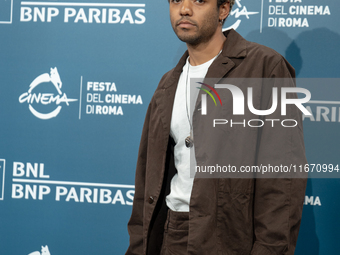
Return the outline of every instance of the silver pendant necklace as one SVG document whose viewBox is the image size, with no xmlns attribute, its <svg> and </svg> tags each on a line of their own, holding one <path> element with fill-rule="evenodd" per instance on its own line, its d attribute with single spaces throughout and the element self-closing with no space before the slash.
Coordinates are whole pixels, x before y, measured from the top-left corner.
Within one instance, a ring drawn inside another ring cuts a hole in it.
<svg viewBox="0 0 340 255">
<path fill-rule="evenodd" d="M 187 97 L 188 84 L 189 68 L 190 66 L 189 61 L 189 57 L 188 59 L 188 63 L 186 81 L 186 89 L 185 93 L 186 99 L 185 97 L 186 107 L 187 117 L 190 127 L 190 134 L 185 139 L 185 144 L 187 148 L 189 148 L 193 147 L 194 143 L 193 136 L 193 128 L 191 120 L 190 122 L 190 117 L 188 108 Z M 222 50 L 220 50 L 220 52 L 215 56 L 213 60 L 214 60 L 221 54 Z M 191 100 L 189 103 L 191 104 Z"/>
<path fill-rule="evenodd" d="M 187 148 L 189 148 L 193 147 L 194 142 L 192 132 L 193 131 L 192 124 L 190 120 L 190 117 L 188 107 L 187 96 L 188 84 L 189 68 L 190 66 L 189 61 L 189 59 L 187 64 L 188 64 L 186 80 L 186 88 L 185 95 L 186 109 L 187 117 L 190 127 L 190 135 L 185 138 L 185 144 Z"/>
</svg>

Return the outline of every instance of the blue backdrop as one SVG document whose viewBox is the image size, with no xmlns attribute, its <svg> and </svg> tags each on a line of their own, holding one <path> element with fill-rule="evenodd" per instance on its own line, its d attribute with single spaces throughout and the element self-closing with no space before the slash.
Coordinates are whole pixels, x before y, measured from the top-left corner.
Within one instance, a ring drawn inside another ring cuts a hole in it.
<svg viewBox="0 0 340 255">
<path fill-rule="evenodd" d="M 106 1 L 34 1 L 0 0 L 0 121 L 0 255 L 40 253 L 42 249 L 50 251 L 41 254 L 124 254 L 128 245 L 127 223 L 130 216 L 134 191 L 134 177 L 138 146 L 146 109 L 157 84 L 164 73 L 174 67 L 187 47 L 177 39 L 170 25 L 167 1 Z M 223 29 L 233 27 L 247 39 L 271 47 L 287 58 L 296 70 L 297 78 L 339 78 L 340 40 L 339 15 L 335 12 L 340 5 L 337 1 L 297 0 L 237 0 L 233 10 Z M 296 254 L 340 254 L 339 209 L 339 179 L 309 179 L 304 206 L 303 217 Z M 336 81 L 323 79 L 321 83 L 306 85 L 312 94 L 312 101 L 305 105 L 314 115 L 304 119 L 305 142 L 308 162 L 318 164 L 339 164 L 340 91 Z"/>
</svg>

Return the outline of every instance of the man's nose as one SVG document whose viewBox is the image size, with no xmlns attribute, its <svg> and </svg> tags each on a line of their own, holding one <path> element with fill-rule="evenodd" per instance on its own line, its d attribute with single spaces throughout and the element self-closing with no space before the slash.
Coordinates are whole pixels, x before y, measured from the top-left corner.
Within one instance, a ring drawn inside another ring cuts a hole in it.
<svg viewBox="0 0 340 255">
<path fill-rule="evenodd" d="M 192 0 L 183 0 L 182 3 L 180 11 L 180 14 L 183 16 L 192 16 Z"/>
</svg>

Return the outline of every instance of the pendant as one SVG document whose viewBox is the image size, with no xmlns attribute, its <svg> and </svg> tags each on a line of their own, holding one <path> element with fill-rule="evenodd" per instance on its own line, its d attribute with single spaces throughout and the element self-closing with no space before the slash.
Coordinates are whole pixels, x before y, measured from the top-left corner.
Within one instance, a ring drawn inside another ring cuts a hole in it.
<svg viewBox="0 0 340 255">
<path fill-rule="evenodd" d="M 191 148 L 193 145 L 193 141 L 191 137 L 189 135 L 185 140 L 185 144 L 187 148 Z"/>
</svg>

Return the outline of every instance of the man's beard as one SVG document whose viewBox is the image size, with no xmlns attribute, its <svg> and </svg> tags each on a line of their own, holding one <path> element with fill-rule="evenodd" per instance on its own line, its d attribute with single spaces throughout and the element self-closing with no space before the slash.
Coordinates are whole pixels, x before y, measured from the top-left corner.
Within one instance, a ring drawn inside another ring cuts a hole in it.
<svg viewBox="0 0 340 255">
<path fill-rule="evenodd" d="M 193 45 L 193 46 L 198 45 L 204 42 L 209 40 L 211 37 L 210 38 L 206 38 L 201 35 L 180 35 L 176 33 L 177 37 L 182 41 L 188 44 Z"/>
<path fill-rule="evenodd" d="M 218 13 L 210 15 L 209 15 L 202 21 L 200 26 L 195 22 L 187 18 L 183 18 L 175 23 L 176 24 L 172 24 L 173 29 L 179 39 L 184 42 L 193 46 L 201 44 L 209 41 L 215 33 L 219 23 L 215 21 L 218 20 Z M 196 32 L 191 32 L 191 33 L 185 29 L 180 28 L 176 25 L 183 20 L 185 20 L 195 25 Z"/>
</svg>

